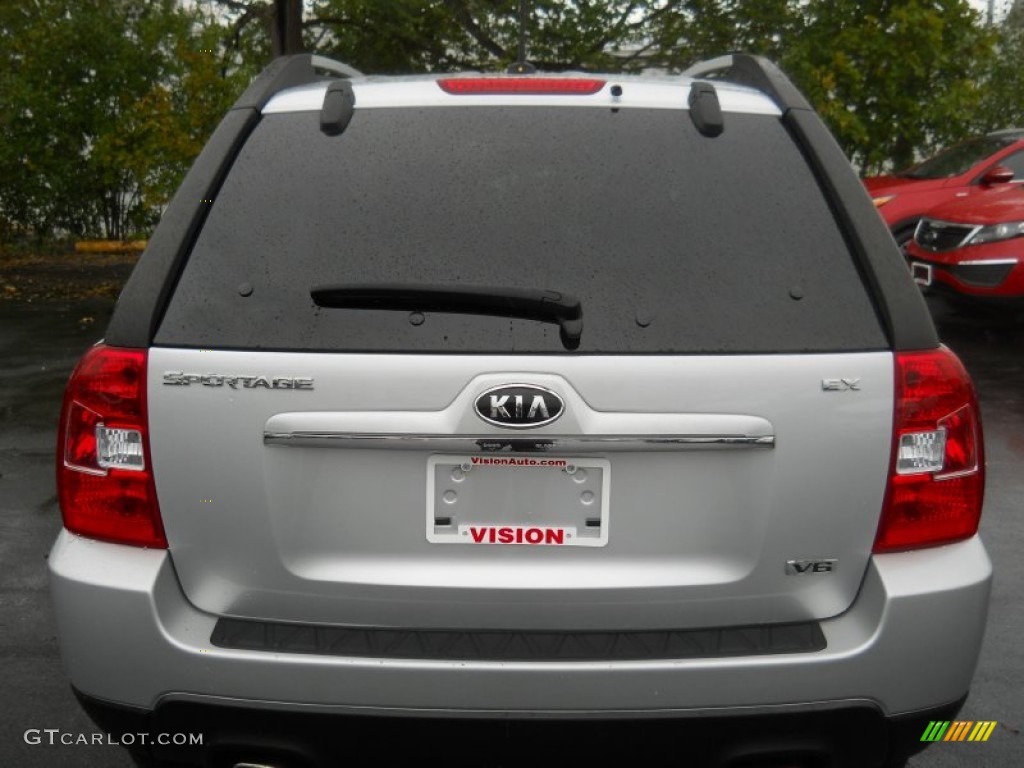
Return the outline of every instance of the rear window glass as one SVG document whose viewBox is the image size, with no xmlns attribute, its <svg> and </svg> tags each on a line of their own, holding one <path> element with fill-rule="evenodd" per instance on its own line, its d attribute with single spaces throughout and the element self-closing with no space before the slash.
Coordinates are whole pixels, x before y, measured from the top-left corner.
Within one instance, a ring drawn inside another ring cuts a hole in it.
<svg viewBox="0 0 1024 768">
<path fill-rule="evenodd" d="M 313 286 L 387 283 L 544 289 L 577 295 L 582 305 L 583 330 L 577 354 L 828 351 L 885 348 L 885 336 L 847 246 L 802 156 L 776 117 L 727 114 L 724 134 L 711 140 L 698 134 L 685 110 L 524 107 L 437 107 L 358 110 L 345 133 L 333 138 L 320 132 L 317 112 L 266 115 L 246 144 L 216 198 L 169 304 L 155 342 L 162 345 L 250 349 L 488 353 L 565 353 L 558 326 L 536 320 L 427 311 L 417 318 L 409 310 L 320 308 L 309 297 Z"/>
</svg>

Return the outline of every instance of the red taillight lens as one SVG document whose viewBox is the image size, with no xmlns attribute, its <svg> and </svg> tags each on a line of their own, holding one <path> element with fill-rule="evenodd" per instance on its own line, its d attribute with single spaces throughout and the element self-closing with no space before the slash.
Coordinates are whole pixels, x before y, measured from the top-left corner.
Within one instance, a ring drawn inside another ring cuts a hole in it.
<svg viewBox="0 0 1024 768">
<path fill-rule="evenodd" d="M 57 448 L 57 477 L 58 493 L 65 527 L 75 533 L 120 543 L 163 548 L 167 546 L 160 517 L 148 454 L 146 403 L 146 351 L 97 345 L 88 351 L 73 372 L 65 391 Z"/>
<path fill-rule="evenodd" d="M 456 95 L 494 94 L 549 95 L 588 95 L 597 93 L 605 84 L 605 80 L 589 78 L 506 77 L 505 77 L 481 77 L 477 78 L 444 78 L 437 81 L 440 88 L 448 93 Z"/>
<path fill-rule="evenodd" d="M 894 438 L 889 481 L 874 549 L 876 553 L 936 545 L 970 537 L 977 532 L 983 502 L 984 478 L 982 433 L 977 402 L 970 378 L 958 358 L 946 347 L 930 351 L 897 353 L 895 360 L 895 395 Z"/>
</svg>

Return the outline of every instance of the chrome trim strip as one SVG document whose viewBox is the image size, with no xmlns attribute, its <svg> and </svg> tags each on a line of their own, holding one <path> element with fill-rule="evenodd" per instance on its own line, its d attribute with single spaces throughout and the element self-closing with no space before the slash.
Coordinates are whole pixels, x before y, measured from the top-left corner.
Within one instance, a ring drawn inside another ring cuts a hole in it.
<svg viewBox="0 0 1024 768">
<path fill-rule="evenodd" d="M 970 260 L 960 261 L 949 265 L 950 267 L 963 266 L 997 266 L 1014 265 L 1020 262 L 1018 258 L 1005 258 L 1003 259 L 979 260 Z"/>
<path fill-rule="evenodd" d="M 363 433 L 311 431 L 274 432 L 264 431 L 263 444 L 302 447 L 325 447 L 354 449 L 433 450 L 460 453 L 475 451 L 546 452 L 570 454 L 609 451 L 661 451 L 742 448 L 774 448 L 775 435 L 585 435 L 577 436 L 555 435 L 511 435 L 489 434 L 464 435 L 379 433 Z"/>
</svg>

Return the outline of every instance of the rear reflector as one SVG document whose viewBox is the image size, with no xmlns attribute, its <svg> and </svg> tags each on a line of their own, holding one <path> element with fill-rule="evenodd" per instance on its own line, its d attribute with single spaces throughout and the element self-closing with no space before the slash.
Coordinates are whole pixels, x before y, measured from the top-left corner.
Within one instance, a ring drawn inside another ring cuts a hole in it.
<svg viewBox="0 0 1024 768">
<path fill-rule="evenodd" d="M 876 553 L 937 545 L 970 537 L 977 532 L 983 502 L 984 480 L 982 433 L 977 402 L 970 378 L 958 358 L 946 347 L 929 351 L 896 353 L 895 362 L 894 442 L 889 480 L 874 549 Z"/>
<path fill-rule="evenodd" d="M 595 94 L 603 88 L 605 81 L 600 79 L 586 78 L 503 77 L 478 77 L 476 78 L 444 78 L 437 81 L 440 88 L 446 92 L 455 95 L 496 94 L 546 95 L 586 95 Z"/>
<path fill-rule="evenodd" d="M 145 459 L 148 452 L 146 404 L 146 351 L 97 345 L 85 354 L 72 374 L 65 392 L 57 448 L 57 476 L 58 494 L 65 527 L 75 533 L 120 543 L 160 548 L 166 547 L 156 496 L 151 467 Z"/>
</svg>

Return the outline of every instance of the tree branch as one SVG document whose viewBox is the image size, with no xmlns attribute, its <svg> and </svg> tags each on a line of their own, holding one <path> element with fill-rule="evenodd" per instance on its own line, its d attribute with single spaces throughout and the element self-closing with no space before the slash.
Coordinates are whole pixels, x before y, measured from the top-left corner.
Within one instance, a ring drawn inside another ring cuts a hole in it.
<svg viewBox="0 0 1024 768">
<path fill-rule="evenodd" d="M 308 19 L 303 22 L 303 27 L 309 28 L 314 27 L 343 26 L 348 26 L 366 30 L 369 26 L 353 19 L 338 17 L 316 17 Z"/>
<path fill-rule="evenodd" d="M 272 6 L 263 4 L 248 5 L 243 3 L 234 2 L 234 0 L 218 0 L 236 10 L 244 10 L 241 16 L 232 24 L 229 39 L 231 40 L 230 47 L 236 50 L 240 50 L 242 29 L 253 19 L 259 19 L 263 21 L 267 21 L 268 12 L 272 11 Z"/>
<path fill-rule="evenodd" d="M 605 35 L 588 48 L 587 54 L 593 54 L 601 52 L 607 44 L 617 37 L 621 31 L 627 19 L 637 7 L 638 3 L 632 1 L 622 13 L 619 18 Z"/>
<path fill-rule="evenodd" d="M 482 30 L 473 18 L 468 8 L 462 0 L 446 0 L 446 4 L 451 9 L 458 24 L 475 40 L 486 50 L 494 56 L 500 59 L 507 58 L 508 54 L 507 50 L 500 45 Z"/>
</svg>

